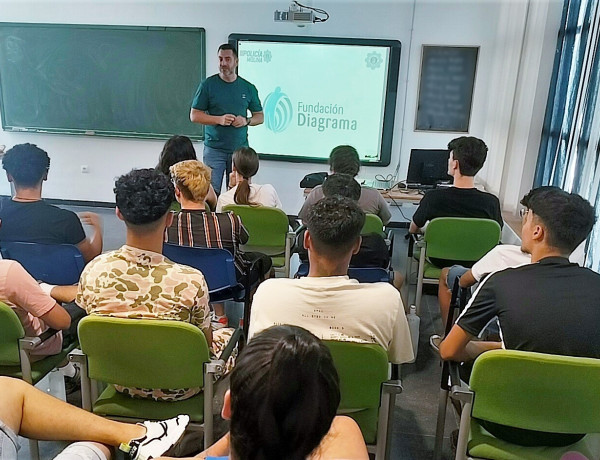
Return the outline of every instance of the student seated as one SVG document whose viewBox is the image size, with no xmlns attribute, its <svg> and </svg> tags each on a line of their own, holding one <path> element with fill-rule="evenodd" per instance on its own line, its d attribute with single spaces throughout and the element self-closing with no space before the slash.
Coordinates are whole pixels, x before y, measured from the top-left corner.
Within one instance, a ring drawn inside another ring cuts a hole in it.
<svg viewBox="0 0 600 460">
<path fill-rule="evenodd" d="M 63 331 L 68 331 L 71 324 L 71 315 L 49 295 L 42 290 L 40 286 L 18 262 L 11 260 L 0 260 L 0 301 L 5 303 L 13 309 L 22 323 L 26 336 L 38 337 L 48 329 L 55 329 L 59 332 L 34 348 L 31 352 L 32 359 L 37 360 L 46 356 L 60 353 L 63 345 Z M 76 329 L 74 333 L 76 339 Z"/>
<path fill-rule="evenodd" d="M 273 186 L 269 184 L 259 185 L 252 182 L 252 178 L 257 174 L 259 167 L 259 159 L 255 150 L 249 147 L 241 147 L 234 151 L 232 159 L 232 172 L 229 177 L 229 190 L 219 196 L 217 204 L 217 212 L 221 212 L 224 206 L 231 204 L 246 205 L 260 205 L 282 209 L 282 204 Z"/>
<path fill-rule="evenodd" d="M 110 458 L 114 447 L 129 448 L 129 459 L 142 460 L 159 457 L 178 441 L 190 420 L 186 414 L 162 421 L 146 421 L 141 424 L 122 423 L 98 416 L 71 405 L 41 391 L 21 380 L 7 377 L 0 377 L 0 460 L 16 460 L 19 447 L 17 435 L 39 440 L 66 441 L 81 441 L 69 446 L 55 458 L 59 460 L 106 460 Z"/>
<path fill-rule="evenodd" d="M 164 146 L 159 158 L 159 162 L 156 168 L 170 178 L 170 167 L 181 161 L 190 160 L 197 160 L 197 154 L 191 141 L 187 136 L 179 135 L 174 135 L 165 142 Z M 217 206 L 217 197 L 215 192 L 211 185 L 207 194 L 206 201 L 212 211 Z M 173 196 L 173 200 L 177 206 L 177 210 L 179 210 L 178 204 Z"/>
<path fill-rule="evenodd" d="M 453 187 L 435 189 L 428 192 L 424 195 L 414 215 L 409 229 L 410 233 L 421 233 L 427 222 L 437 217 L 463 217 L 493 219 L 503 226 L 503 222 L 499 200 L 496 196 L 476 189 L 474 185 L 474 176 L 482 168 L 487 156 L 487 147 L 483 141 L 477 138 L 463 136 L 453 140 L 447 145 L 450 151 L 448 163 L 448 174 L 453 177 Z M 457 261 L 448 261 L 432 258 L 430 262 L 439 267 L 452 266 Z"/>
<path fill-rule="evenodd" d="M 390 264 L 390 256 L 389 249 L 382 235 L 378 234 L 370 234 L 366 235 L 361 235 L 361 245 L 359 251 L 351 257 L 350 267 L 366 267 L 389 268 Z M 334 196 L 340 196 L 352 199 L 357 202 L 361 194 L 361 188 L 351 175 L 337 173 L 329 176 L 325 181 L 322 186 L 323 193 L 325 197 Z M 308 252 L 302 243 L 305 229 L 298 232 L 297 239 L 299 243 L 296 250 L 302 263 L 308 263 Z"/>
<path fill-rule="evenodd" d="M 222 248 L 231 252 L 234 258 L 238 280 L 242 280 L 246 273 L 250 270 L 250 283 L 253 284 L 265 278 L 271 270 L 272 262 L 270 258 L 264 254 L 251 252 L 244 253 L 240 250 L 240 246 L 248 241 L 248 233 L 242 223 L 240 218 L 231 212 L 221 213 L 207 213 L 204 204 L 207 191 L 210 186 L 211 174 L 210 168 L 197 160 L 186 160 L 171 167 L 171 174 L 175 187 L 175 195 L 181 206 L 181 211 L 177 213 L 165 232 L 165 242 L 184 246 Z M 226 327 L 228 323 L 223 304 L 213 304 L 214 313 L 213 324 L 213 329 Z"/>
<path fill-rule="evenodd" d="M 407 320 L 399 292 L 390 283 L 361 283 L 348 277 L 347 272 L 351 256 L 359 251 L 361 239 L 360 234 L 366 217 L 356 202 L 340 196 L 324 197 L 308 209 L 306 220 L 307 230 L 304 237 L 304 245 L 308 250 L 310 266 L 308 276 L 300 279 L 271 279 L 264 282 L 258 287 L 253 299 L 249 329 L 249 337 L 264 329 L 277 324 L 291 324 L 303 327 L 325 340 L 348 340 L 379 344 L 387 351 L 390 362 L 395 363 L 407 362 L 413 360 L 413 352 Z"/>
<path fill-rule="evenodd" d="M 332 174 L 338 173 L 351 175 L 353 178 L 357 175 L 360 169 L 360 161 L 358 153 L 354 147 L 347 145 L 341 145 L 334 148 L 331 153 L 329 159 L 329 163 Z M 388 205 L 379 191 L 371 187 L 361 186 L 361 193 L 358 202 L 359 206 L 365 213 L 374 214 L 380 217 L 384 225 L 390 221 L 391 217 L 391 213 Z M 307 197 L 298 215 L 298 217 L 304 221 L 307 216 L 309 207 L 324 197 L 322 186 L 316 186 Z"/>
<path fill-rule="evenodd" d="M 482 282 L 446 338 L 441 342 L 439 350 L 443 360 L 468 361 L 487 349 L 501 348 L 571 356 L 600 358 L 600 337 L 596 331 L 600 320 L 600 274 L 569 261 L 568 256 L 590 234 L 596 218 L 592 206 L 580 196 L 551 186 L 541 191 L 532 190 L 521 201 L 524 207 L 521 250 L 531 255 L 531 263 L 515 268 L 509 268 L 493 273 Z M 513 443 L 524 445 L 567 445 L 576 442 L 584 436 L 533 432 L 485 422 L 484 427 L 493 435 Z M 494 317 L 498 317 L 503 343 L 473 341 Z"/>
<path fill-rule="evenodd" d="M 224 348 L 232 330 L 228 329 L 212 332 L 208 303 L 208 289 L 202 272 L 187 266 L 174 263 L 162 256 L 162 249 L 165 229 L 171 224 L 174 215 L 168 211 L 174 191 L 172 183 L 165 175 L 154 169 L 139 169 L 122 176 L 115 182 L 116 216 L 126 224 L 126 244 L 117 250 L 102 254 L 85 267 L 79 282 L 76 303 L 90 314 L 94 314 L 126 318 L 163 319 L 189 322 L 202 330 L 213 353 L 218 356 Z M 159 400 L 179 400 L 186 399 L 198 393 L 201 388 L 181 389 L 139 389 L 116 386 L 117 390 L 131 395 Z M 141 347 L 145 344 L 131 344 Z"/>
<path fill-rule="evenodd" d="M 272 327 L 256 335 L 243 350 L 231 375 L 231 386 L 225 395 L 222 416 L 230 421 L 230 433 L 201 454 L 200 458 L 213 459 L 221 455 L 234 460 L 257 458 L 264 460 L 296 459 L 300 460 L 337 459 L 368 460 L 368 453 L 359 427 L 350 417 L 335 416 L 340 401 L 339 378 L 328 348 L 309 332 L 299 327 L 285 325 Z"/>
<path fill-rule="evenodd" d="M 0 209 L 0 241 L 16 241 L 52 244 L 75 244 L 81 252 L 85 261 L 88 262 L 102 252 L 102 226 L 98 214 L 87 212 L 80 213 L 79 217 L 73 212 L 49 204 L 42 199 L 42 185 L 48 175 L 50 160 L 46 152 L 35 145 L 27 143 L 17 145 L 7 151 L 2 160 L 3 167 L 6 171 L 8 181 L 14 183 L 15 195 L 11 200 L 3 200 Z M 93 228 L 92 236 L 87 239 L 81 222 Z"/>
</svg>

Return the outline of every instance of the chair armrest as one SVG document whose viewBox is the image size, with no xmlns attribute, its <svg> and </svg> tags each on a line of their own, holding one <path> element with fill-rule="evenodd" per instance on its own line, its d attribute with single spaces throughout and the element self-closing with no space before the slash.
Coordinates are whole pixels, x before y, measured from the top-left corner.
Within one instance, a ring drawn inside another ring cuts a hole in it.
<svg viewBox="0 0 600 460">
<path fill-rule="evenodd" d="M 222 352 L 219 358 L 223 360 L 223 361 L 227 361 L 230 357 L 239 341 L 244 339 L 244 333 L 243 328 L 239 327 L 235 329 L 235 330 L 223 351 Z"/>
<path fill-rule="evenodd" d="M 403 389 L 402 385 L 400 380 L 388 380 L 382 383 L 382 393 L 385 394 L 394 394 L 394 395 L 402 393 Z"/>
<path fill-rule="evenodd" d="M 206 373 L 215 375 L 219 376 L 222 375 L 225 369 L 225 364 L 230 357 L 239 341 L 244 337 L 244 333 L 242 328 L 238 327 L 232 335 L 225 348 L 217 359 L 211 359 L 211 361 L 206 364 Z"/>
<path fill-rule="evenodd" d="M 33 349 L 50 338 L 56 335 L 56 334 L 61 331 L 53 329 L 48 329 L 43 333 L 39 336 L 35 337 L 31 337 L 27 336 L 19 339 L 19 345 L 21 349 L 26 350 L 31 350 Z"/>
<path fill-rule="evenodd" d="M 450 379 L 451 383 L 450 396 L 464 403 L 473 403 L 474 392 L 469 389 L 460 379 L 459 369 L 460 363 L 451 361 L 448 361 Z"/>
</svg>

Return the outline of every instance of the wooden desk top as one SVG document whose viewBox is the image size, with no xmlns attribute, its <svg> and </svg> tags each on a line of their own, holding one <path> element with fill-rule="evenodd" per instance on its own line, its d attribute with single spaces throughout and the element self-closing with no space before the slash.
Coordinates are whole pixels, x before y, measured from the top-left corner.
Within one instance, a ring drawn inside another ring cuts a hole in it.
<svg viewBox="0 0 600 460">
<path fill-rule="evenodd" d="M 400 189 L 395 187 L 389 190 L 377 189 L 385 199 L 403 201 L 418 202 L 423 198 L 423 193 L 417 190 L 409 189 Z M 312 188 L 304 188 L 304 198 L 311 192 Z"/>
</svg>

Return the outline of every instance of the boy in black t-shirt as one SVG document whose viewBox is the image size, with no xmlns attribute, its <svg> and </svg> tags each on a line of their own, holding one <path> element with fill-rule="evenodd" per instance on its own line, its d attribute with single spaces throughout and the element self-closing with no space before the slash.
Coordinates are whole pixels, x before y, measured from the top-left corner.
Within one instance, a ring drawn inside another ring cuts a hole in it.
<svg viewBox="0 0 600 460">
<path fill-rule="evenodd" d="M 460 137 L 451 141 L 448 145 L 449 152 L 448 172 L 453 178 L 453 186 L 446 189 L 433 189 L 425 195 L 413 216 L 409 231 L 413 233 L 420 233 L 426 222 L 438 217 L 460 217 L 487 218 L 495 220 L 502 226 L 503 222 L 498 198 L 491 194 L 477 190 L 474 185 L 474 176 L 482 168 L 487 156 L 487 147 L 483 141 L 474 137 Z"/>
<path fill-rule="evenodd" d="M 439 347 L 440 357 L 445 360 L 467 361 L 490 349 L 501 348 L 571 356 L 600 358 L 600 336 L 597 332 L 597 326 L 600 322 L 600 274 L 569 262 L 568 256 L 590 234 L 596 218 L 592 206 L 579 195 L 565 192 L 555 187 L 541 187 L 528 193 L 521 202 L 524 206 L 521 250 L 531 255 L 531 264 L 495 272 L 483 281 L 449 333 Z M 520 445 L 570 445 L 584 436 L 533 432 L 487 422 L 483 426 L 495 436 Z M 503 343 L 471 341 L 496 317 L 498 318 Z"/>
<path fill-rule="evenodd" d="M 17 145 L 7 151 L 2 160 L 3 167 L 6 171 L 8 181 L 14 183 L 16 193 L 12 199 L 4 200 L 0 206 L 0 241 L 18 241 L 48 244 L 69 244 L 76 245 L 87 262 L 102 252 L 102 227 L 98 214 L 87 212 L 80 213 L 79 217 L 74 213 L 49 204 L 42 199 L 42 184 L 47 178 L 50 160 L 46 152 L 35 145 L 27 143 Z M 81 222 L 93 228 L 92 236 L 87 239 Z"/>
</svg>

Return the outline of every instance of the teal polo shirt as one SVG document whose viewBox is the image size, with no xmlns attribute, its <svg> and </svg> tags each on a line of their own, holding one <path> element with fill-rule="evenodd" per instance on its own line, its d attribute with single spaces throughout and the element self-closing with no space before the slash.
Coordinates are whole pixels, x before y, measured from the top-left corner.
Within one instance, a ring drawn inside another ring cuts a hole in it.
<svg viewBox="0 0 600 460">
<path fill-rule="evenodd" d="M 206 112 L 210 115 L 220 116 L 229 113 L 238 116 L 247 117 L 247 111 L 254 112 L 259 112 L 263 110 L 256 87 L 246 80 L 238 76 L 234 82 L 225 82 L 217 73 L 201 83 L 196 93 L 192 104 L 192 108 Z M 208 125 L 205 128 L 205 137 L 204 144 L 209 147 L 232 152 L 236 148 L 248 145 L 247 134 L 247 127 L 236 128 L 232 126 Z"/>
</svg>

